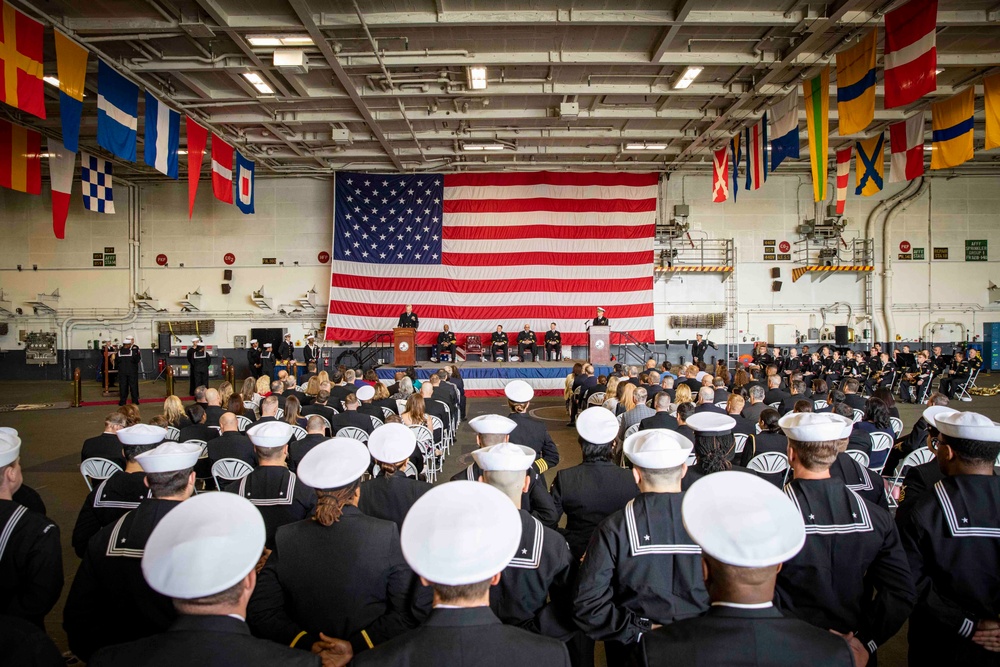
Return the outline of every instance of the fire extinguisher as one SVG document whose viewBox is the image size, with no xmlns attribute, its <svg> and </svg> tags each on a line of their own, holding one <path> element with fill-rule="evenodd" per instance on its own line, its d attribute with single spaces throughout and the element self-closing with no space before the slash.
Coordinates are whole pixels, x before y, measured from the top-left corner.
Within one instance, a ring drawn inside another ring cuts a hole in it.
<svg viewBox="0 0 1000 667">
<path fill-rule="evenodd" d="M 166 364 L 165 360 L 161 358 L 161 359 L 158 360 L 157 365 L 158 374 L 162 374 L 164 372 Z"/>
<path fill-rule="evenodd" d="M 223 376 L 226 374 L 228 366 L 228 360 L 227 358 L 223 356 L 221 360 L 221 372 Z"/>
</svg>

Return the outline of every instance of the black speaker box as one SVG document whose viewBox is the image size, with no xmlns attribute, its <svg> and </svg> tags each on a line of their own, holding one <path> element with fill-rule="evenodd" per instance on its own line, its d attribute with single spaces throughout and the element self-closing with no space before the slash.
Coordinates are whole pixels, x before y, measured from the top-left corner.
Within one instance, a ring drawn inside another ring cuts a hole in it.
<svg viewBox="0 0 1000 667">
<path fill-rule="evenodd" d="M 773 279 L 777 279 L 781 277 L 781 271 L 780 267 L 775 267 L 771 269 L 771 278 Z"/>
<path fill-rule="evenodd" d="M 171 345 L 171 334 L 168 332 L 159 332 L 158 335 L 158 351 L 162 353 L 169 353 Z"/>
<path fill-rule="evenodd" d="M 222 294 L 226 295 L 230 294 L 231 290 L 231 285 L 227 283 L 222 283 L 221 286 Z"/>
<path fill-rule="evenodd" d="M 849 327 L 845 325 L 837 325 L 835 328 L 835 343 L 839 346 L 845 346 L 849 344 Z"/>
<path fill-rule="evenodd" d="M 250 338 L 258 340 L 260 349 L 263 350 L 264 344 L 270 342 L 272 345 L 272 352 L 277 353 L 279 346 L 283 339 L 283 328 L 252 328 Z"/>
<path fill-rule="evenodd" d="M 778 292 L 781 290 L 782 282 L 778 280 L 776 280 L 772 282 L 772 291 L 774 292 Z"/>
<path fill-rule="evenodd" d="M 224 280 L 229 281 L 233 280 L 233 271 L 230 269 L 225 269 L 224 272 Z"/>
</svg>

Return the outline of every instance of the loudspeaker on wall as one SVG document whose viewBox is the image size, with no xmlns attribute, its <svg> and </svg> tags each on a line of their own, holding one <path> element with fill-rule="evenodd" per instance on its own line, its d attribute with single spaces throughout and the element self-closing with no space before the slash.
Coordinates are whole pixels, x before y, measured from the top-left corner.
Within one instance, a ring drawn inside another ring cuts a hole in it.
<svg viewBox="0 0 1000 667">
<path fill-rule="evenodd" d="M 230 269 L 225 269 L 224 272 L 224 280 L 229 281 L 231 281 L 233 277 L 233 271 Z"/>
<path fill-rule="evenodd" d="M 773 292 L 777 292 L 781 291 L 782 281 L 777 280 L 772 282 L 772 290 Z"/>
<path fill-rule="evenodd" d="M 226 295 L 230 294 L 231 290 L 231 285 L 227 283 L 222 283 L 221 286 L 222 294 Z"/>
<path fill-rule="evenodd" d="M 775 267 L 771 269 L 771 278 L 773 279 L 777 279 L 781 277 L 781 271 L 780 267 Z"/>
</svg>

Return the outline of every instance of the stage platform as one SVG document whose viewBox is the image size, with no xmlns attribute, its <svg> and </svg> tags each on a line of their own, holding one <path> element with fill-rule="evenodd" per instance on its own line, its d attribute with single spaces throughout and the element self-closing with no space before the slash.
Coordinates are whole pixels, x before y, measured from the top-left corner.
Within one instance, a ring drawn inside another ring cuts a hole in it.
<svg viewBox="0 0 1000 667">
<path fill-rule="evenodd" d="M 503 390 L 507 383 L 516 379 L 525 380 L 532 386 L 537 396 L 563 396 L 565 380 L 578 360 L 566 359 L 556 362 L 508 362 L 500 363 L 485 361 L 474 361 L 458 362 L 458 366 L 464 383 L 467 397 L 496 397 L 503 396 Z M 418 379 L 425 379 L 448 363 L 421 362 L 416 369 Z M 377 369 L 379 378 L 391 383 L 396 372 L 406 369 L 393 366 L 384 366 Z M 612 371 L 612 366 L 595 366 L 595 375 L 608 374 Z"/>
</svg>

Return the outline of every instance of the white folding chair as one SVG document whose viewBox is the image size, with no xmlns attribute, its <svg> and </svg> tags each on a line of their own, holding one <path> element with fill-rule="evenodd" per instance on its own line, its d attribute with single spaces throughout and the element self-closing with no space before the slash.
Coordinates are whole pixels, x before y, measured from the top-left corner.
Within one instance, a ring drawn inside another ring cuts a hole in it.
<svg viewBox="0 0 1000 667">
<path fill-rule="evenodd" d="M 435 458 L 434 436 L 430 429 L 423 425 L 414 425 L 409 427 L 416 437 L 418 446 L 424 458 L 424 474 L 427 482 L 432 483 L 436 481 L 439 468 Z"/>
<path fill-rule="evenodd" d="M 390 409 L 391 408 L 385 407 L 384 406 L 381 408 L 385 419 L 387 419 L 391 417 L 396 415 L 397 414 Z"/>
<path fill-rule="evenodd" d="M 813 400 L 813 406 L 816 411 L 828 408 L 828 402 L 825 400 Z"/>
<path fill-rule="evenodd" d="M 727 408 L 728 402 L 726 401 L 722 401 L 720 402 L 716 402 L 715 405 L 717 407 L 724 410 Z"/>
<path fill-rule="evenodd" d="M 101 457 L 94 457 L 84 460 L 80 465 L 80 471 L 88 487 L 88 490 L 93 490 L 92 481 L 103 481 L 122 469 L 119 465 L 112 461 Z"/>
<path fill-rule="evenodd" d="M 896 438 L 898 438 L 901 436 L 903 429 L 903 423 L 901 419 L 897 417 L 890 417 L 890 422 L 894 433 Z"/>
<path fill-rule="evenodd" d="M 340 437 L 354 439 L 364 443 L 368 443 L 368 433 L 359 427 L 345 426 L 347 427 L 342 427 L 334 434 L 336 437 Z"/>
<path fill-rule="evenodd" d="M 898 504 L 898 490 L 902 485 L 905 474 L 908 469 L 928 462 L 935 456 L 928 447 L 924 446 L 917 449 L 909 453 L 897 466 L 890 480 L 887 492 L 887 498 L 890 507 L 896 507 Z"/>
<path fill-rule="evenodd" d="M 692 450 L 692 453 L 687 457 L 686 462 L 687 466 L 692 466 L 696 464 L 697 462 L 697 456 Z"/>
<path fill-rule="evenodd" d="M 437 401 L 443 408 L 448 419 L 447 427 L 443 432 L 443 439 L 444 453 L 450 454 L 451 447 L 454 442 L 456 432 L 458 427 L 457 420 L 457 416 L 458 410 L 453 414 L 448 404 L 442 401 Z"/>
<path fill-rule="evenodd" d="M 741 433 L 734 433 L 735 446 L 734 451 L 735 454 L 739 454 L 743 452 L 749 440 L 749 435 Z"/>
<path fill-rule="evenodd" d="M 369 416 L 373 424 L 373 428 L 377 428 L 383 425 L 384 423 L 383 421 L 374 416 L 370 415 Z"/>
<path fill-rule="evenodd" d="M 965 383 L 957 387 L 956 396 L 960 401 L 967 402 L 971 402 L 972 400 L 969 389 L 975 386 L 975 385 L 980 369 L 976 369 L 973 373 L 971 373 Z"/>
<path fill-rule="evenodd" d="M 404 476 L 415 479 L 418 478 L 419 474 L 416 467 L 411 461 L 408 461 L 402 472 Z M 373 466 L 371 472 L 371 477 L 374 478 L 378 476 L 382 473 L 381 466 L 376 462 Z"/>
<path fill-rule="evenodd" d="M 858 463 L 867 468 L 870 463 L 869 455 L 862 451 L 853 449 L 849 449 L 844 452 Z"/>
<path fill-rule="evenodd" d="M 255 419 L 259 417 L 259 408 L 258 404 L 252 401 L 244 401 L 243 405 L 245 410 L 249 410 L 255 415 Z"/>
<path fill-rule="evenodd" d="M 178 428 L 173 426 L 168 426 L 166 429 L 166 440 L 179 441 L 180 432 Z"/>
<path fill-rule="evenodd" d="M 870 457 L 870 469 L 881 474 L 891 449 L 894 443 L 892 436 L 883 432 L 876 431 L 869 434 L 872 443 Z"/>
<path fill-rule="evenodd" d="M 775 402 L 768 404 L 771 408 L 775 409 L 780 411 L 782 403 L 783 402 L 777 401 L 779 402 Z"/>
<path fill-rule="evenodd" d="M 333 432 L 332 426 L 329 420 L 321 415 L 310 415 L 315 416 L 322 420 L 328 433 L 332 436 Z"/>
<path fill-rule="evenodd" d="M 243 415 L 238 415 L 236 418 L 239 432 L 244 432 L 253 425 L 253 421 L 247 417 Z"/>
<path fill-rule="evenodd" d="M 219 426 L 208 426 L 208 428 L 215 432 L 217 438 L 221 433 L 221 427 Z"/>
<path fill-rule="evenodd" d="M 764 452 L 753 457 L 747 464 L 748 469 L 765 476 L 765 479 L 780 487 L 784 479 L 784 474 L 788 469 L 788 460 L 786 456 L 778 452 Z"/>
<path fill-rule="evenodd" d="M 864 411 L 859 409 L 853 409 L 853 422 L 856 423 L 861 422 L 864 418 Z"/>
<path fill-rule="evenodd" d="M 403 414 L 406 410 L 406 405 L 407 401 L 404 399 L 397 399 L 396 402 L 398 414 Z"/>
<path fill-rule="evenodd" d="M 429 415 L 431 422 L 434 427 L 432 433 L 436 433 L 440 430 L 441 435 L 440 440 L 436 439 L 434 443 L 435 447 L 435 457 L 440 469 L 436 470 L 441 473 L 441 466 L 443 466 L 445 443 L 447 436 L 447 430 L 442 420 L 438 417 L 433 415 Z M 441 454 L 437 454 L 440 450 Z"/>
<path fill-rule="evenodd" d="M 640 425 L 641 424 L 637 423 L 632 425 L 625 430 L 623 438 L 627 438 L 632 435 L 639 431 Z"/>
<path fill-rule="evenodd" d="M 292 425 L 292 431 L 294 440 L 301 440 L 307 436 L 307 431 L 302 427 L 298 425 Z"/>
<path fill-rule="evenodd" d="M 606 392 L 596 392 L 589 397 L 587 402 L 589 406 L 598 406 L 602 405 L 606 397 Z"/>
<path fill-rule="evenodd" d="M 282 420 L 285 414 L 284 410 L 282 408 L 278 408 L 275 416 L 278 421 Z"/>
<path fill-rule="evenodd" d="M 233 458 L 224 458 L 215 462 L 212 467 L 211 472 L 217 489 L 221 491 L 221 486 L 220 479 L 227 483 L 241 479 L 253 471 L 253 467 L 241 460 Z"/>
</svg>

